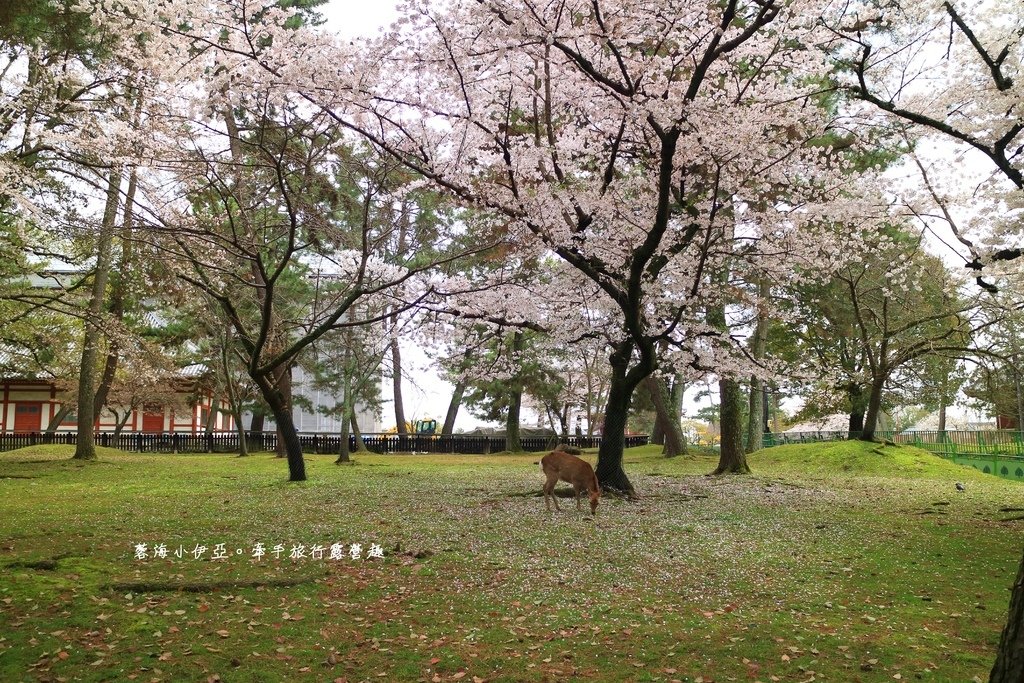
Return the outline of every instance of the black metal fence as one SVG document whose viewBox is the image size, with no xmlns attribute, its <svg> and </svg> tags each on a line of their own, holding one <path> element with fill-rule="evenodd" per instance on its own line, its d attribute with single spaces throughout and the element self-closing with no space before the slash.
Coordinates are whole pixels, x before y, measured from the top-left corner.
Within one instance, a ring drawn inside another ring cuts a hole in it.
<svg viewBox="0 0 1024 683">
<path fill-rule="evenodd" d="M 97 445 L 126 451 L 148 453 L 237 453 L 240 449 L 238 432 L 186 433 L 169 432 L 159 433 L 126 432 L 116 436 L 112 433 L 98 432 L 95 436 Z M 430 435 L 365 434 L 362 440 L 369 451 L 380 454 L 405 453 L 487 454 L 507 450 L 505 436 L 448 435 Z M 75 445 L 78 436 L 73 432 L 51 433 L 14 433 L 0 434 L 0 452 L 42 444 Z M 546 451 L 561 443 L 580 448 L 595 448 L 600 446 L 602 437 L 581 437 L 532 436 L 521 438 L 522 450 L 530 452 Z M 336 454 L 340 452 L 341 435 L 318 433 L 300 433 L 299 437 L 304 454 Z M 277 432 L 248 432 L 247 447 L 250 452 L 277 450 Z M 625 436 L 626 447 L 648 444 L 649 439 L 647 435 Z M 355 438 L 349 435 L 349 449 L 355 451 Z"/>
</svg>

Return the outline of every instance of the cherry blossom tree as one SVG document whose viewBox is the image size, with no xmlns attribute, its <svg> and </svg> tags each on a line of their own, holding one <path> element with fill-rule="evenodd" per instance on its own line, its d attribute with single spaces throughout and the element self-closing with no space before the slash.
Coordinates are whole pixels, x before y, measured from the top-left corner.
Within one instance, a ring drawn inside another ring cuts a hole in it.
<svg viewBox="0 0 1024 683">
<path fill-rule="evenodd" d="M 920 165 L 935 211 L 917 214 L 944 223 L 965 252 L 966 265 L 977 272 L 977 283 L 991 292 L 997 287 L 982 276 L 998 276 L 1005 270 L 999 265 L 1021 257 L 1019 221 L 1024 187 L 1024 113 L 1021 102 L 1024 95 L 1024 15 L 1014 0 L 972 3 L 955 0 L 926 0 L 922 2 L 897 1 L 888 3 L 844 4 L 840 13 L 825 15 L 824 22 L 834 33 L 834 54 L 841 87 L 864 104 L 859 112 L 870 124 L 904 124 L 922 148 L 938 140 L 943 149 L 934 152 L 930 172 Z M 968 173 L 972 166 L 983 170 Z"/>
<path fill-rule="evenodd" d="M 787 278 L 795 262 L 828 264 L 826 253 L 840 250 L 813 229 L 825 216 L 840 221 L 849 209 L 833 156 L 809 143 L 829 128 L 821 110 L 806 103 L 813 91 L 804 78 L 821 66 L 821 57 L 814 50 L 817 11 L 810 3 L 734 2 L 718 5 L 683 3 L 450 3 L 442 7 L 418 6 L 380 48 L 381 69 L 359 84 L 359 93 L 338 88 L 334 103 L 303 86 L 309 100 L 330 108 L 337 118 L 462 200 L 502 218 L 520 239 L 522 254 L 554 253 L 594 287 L 594 298 L 606 300 L 617 330 L 609 355 L 612 376 L 597 474 L 604 487 L 633 492 L 622 466 L 623 433 L 631 393 L 658 365 L 657 346 L 664 342 L 683 349 L 690 364 L 731 374 L 740 369 L 742 356 L 725 333 L 704 321 L 703 310 L 726 297 L 730 284 L 710 277 L 732 258 L 739 273 L 751 262 L 778 278 Z M 279 66 L 265 60 L 267 73 L 281 74 Z M 772 192 L 786 185 L 785 202 Z"/>
</svg>

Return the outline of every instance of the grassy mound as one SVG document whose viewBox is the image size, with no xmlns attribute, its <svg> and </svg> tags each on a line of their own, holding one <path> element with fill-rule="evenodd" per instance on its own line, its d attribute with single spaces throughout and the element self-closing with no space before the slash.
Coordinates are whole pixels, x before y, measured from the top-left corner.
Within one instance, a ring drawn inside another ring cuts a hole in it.
<svg viewBox="0 0 1024 683">
<path fill-rule="evenodd" d="M 968 467 L 961 466 L 921 449 L 909 446 L 895 446 L 859 441 L 841 441 L 836 442 L 793 444 L 764 449 L 750 456 L 749 461 L 752 468 L 821 475 L 847 474 L 856 476 L 921 478 L 953 480 L 974 479 L 986 476 Z"/>
</svg>

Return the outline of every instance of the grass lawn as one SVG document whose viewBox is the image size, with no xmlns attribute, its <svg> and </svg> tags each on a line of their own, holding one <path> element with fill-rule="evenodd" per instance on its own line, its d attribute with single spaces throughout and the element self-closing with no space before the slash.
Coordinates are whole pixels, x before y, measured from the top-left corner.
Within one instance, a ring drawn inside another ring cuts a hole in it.
<svg viewBox="0 0 1024 683">
<path fill-rule="evenodd" d="M 0 455 L 0 681 L 417 681 L 556 681 L 572 679 L 639 681 L 987 681 L 1024 535 L 1024 485 L 977 473 L 915 449 L 846 442 L 776 447 L 751 456 L 754 477 L 704 478 L 716 462 L 709 455 L 665 460 L 651 447 L 627 450 L 626 467 L 642 496 L 638 502 L 603 499 L 594 521 L 563 499 L 563 513 L 545 513 L 537 456 L 355 456 L 356 465 L 336 467 L 329 456 L 308 456 L 309 483 L 288 484 L 285 463 L 272 457 L 138 455 L 104 450 L 97 464 L 72 463 L 69 447 L 36 447 Z M 328 559 L 331 543 L 363 544 L 363 559 Z M 287 557 L 298 544 L 324 547 L 323 559 Z M 384 548 L 384 559 L 364 559 L 371 543 Z M 249 557 L 257 541 L 270 553 L 257 562 Z M 135 559 L 135 544 L 147 543 L 147 559 Z M 153 558 L 154 545 L 165 544 L 169 557 Z M 192 557 L 196 544 L 208 546 L 202 559 Z M 220 542 L 229 557 L 211 559 Z"/>
</svg>

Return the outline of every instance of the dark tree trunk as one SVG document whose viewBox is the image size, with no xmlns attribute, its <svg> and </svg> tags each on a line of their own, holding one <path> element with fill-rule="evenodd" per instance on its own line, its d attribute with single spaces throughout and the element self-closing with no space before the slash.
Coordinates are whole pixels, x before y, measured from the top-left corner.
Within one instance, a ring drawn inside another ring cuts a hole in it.
<svg viewBox="0 0 1024 683">
<path fill-rule="evenodd" d="M 864 419 L 867 401 L 864 392 L 864 388 L 860 385 L 851 385 L 847 387 L 847 394 L 850 405 L 850 412 L 848 426 L 848 438 L 853 439 L 860 438 L 864 430 Z"/>
<path fill-rule="evenodd" d="M 881 403 L 883 387 L 883 381 L 875 381 L 872 385 L 868 401 L 867 410 L 864 417 L 864 428 L 861 434 L 861 439 L 867 441 L 874 441 L 878 421 L 881 409 Z"/>
<path fill-rule="evenodd" d="M 351 418 L 351 426 L 353 437 L 355 444 L 355 451 L 358 453 L 364 453 L 368 451 L 368 449 L 365 444 L 361 430 L 358 423 L 358 418 L 354 411 L 353 412 Z"/>
<path fill-rule="evenodd" d="M 74 459 L 87 460 L 96 460 L 94 432 L 95 428 L 95 404 L 96 366 L 99 353 L 100 325 L 110 268 L 113 233 L 120 202 L 121 171 L 112 169 L 109 176 L 105 209 L 96 249 L 96 260 L 89 305 L 85 322 L 85 330 L 79 374 L 79 384 L 77 438 Z"/>
<path fill-rule="evenodd" d="M 520 425 L 520 417 L 523 391 L 520 378 L 516 377 L 510 390 L 508 411 L 506 421 L 506 450 L 514 452 L 522 452 Z M 514 358 L 518 358 L 525 345 L 525 338 L 522 332 L 513 333 L 511 349 Z"/>
<path fill-rule="evenodd" d="M 1023 557 L 1012 590 L 1007 621 L 1001 635 L 996 658 L 990 677 L 990 683 L 1019 683 L 1024 680 L 1024 559 Z"/>
<path fill-rule="evenodd" d="M 770 397 L 768 386 L 764 386 L 762 391 L 763 397 L 762 403 L 763 413 L 763 418 L 762 423 L 763 433 L 769 433 L 773 430 L 769 423 L 770 417 L 769 413 Z"/>
<path fill-rule="evenodd" d="M 625 445 L 625 431 L 630 400 L 628 390 L 623 386 L 617 386 L 614 378 L 609 394 L 597 464 L 596 472 L 600 486 L 604 489 L 611 490 L 630 496 L 635 496 L 635 490 L 624 470 L 622 464 Z"/>
<path fill-rule="evenodd" d="M 659 414 L 655 404 L 655 417 L 650 440 L 651 444 L 656 445 L 665 446 L 665 432 L 663 426 L 663 418 Z M 652 404 L 654 400 L 653 393 L 651 393 Z M 650 386 L 647 390 L 651 391 Z"/>
<path fill-rule="evenodd" d="M 664 381 L 654 375 L 650 375 L 643 381 L 654 403 L 656 414 L 656 426 L 660 426 L 663 437 L 663 453 L 667 458 L 675 457 L 683 452 L 682 438 L 678 415 L 674 413 Z"/>
<path fill-rule="evenodd" d="M 683 415 L 684 396 L 686 387 L 683 378 L 682 373 L 678 373 L 674 376 L 670 397 L 673 413 L 681 419 Z M 681 454 L 688 454 L 688 447 L 685 434 L 680 428 L 681 448 Z"/>
<path fill-rule="evenodd" d="M 627 372 L 628 363 L 632 354 L 633 344 L 627 344 L 611 353 L 611 374 L 607 404 L 604 415 L 596 472 L 599 484 L 602 488 L 633 497 L 637 494 L 623 468 L 623 457 L 625 445 L 625 436 L 632 393 L 644 376 L 650 373 L 651 369 L 644 371 L 635 368 L 633 372 Z"/>
<path fill-rule="evenodd" d="M 250 431 L 255 432 L 263 432 L 265 428 L 265 422 L 266 412 L 263 407 L 258 405 L 252 410 L 252 419 L 250 427 Z"/>
<path fill-rule="evenodd" d="M 288 464 L 290 481 L 306 481 L 305 466 L 300 442 L 293 418 L 290 403 L 283 394 L 278 382 L 266 375 L 259 375 L 253 378 L 274 418 L 277 425 L 279 445 L 283 445 Z"/>
<path fill-rule="evenodd" d="M 284 407 L 289 413 L 289 422 L 293 425 L 292 430 L 294 431 L 294 423 L 291 414 L 292 399 L 291 374 L 291 368 L 287 365 L 282 365 L 274 371 L 274 376 Z M 277 411 L 274 410 L 275 421 L 277 424 L 277 435 L 276 454 L 278 458 L 284 458 L 288 456 L 287 447 L 285 441 L 285 437 L 280 423 L 277 419 Z"/>
<path fill-rule="evenodd" d="M 454 426 L 466 388 L 466 384 L 460 381 L 456 383 L 442 428 L 441 434 L 444 436 L 449 436 L 453 434 Z"/>
<path fill-rule="evenodd" d="M 217 408 L 216 408 L 218 401 L 211 396 L 211 404 L 204 426 L 204 433 L 207 435 L 213 434 L 218 412 Z M 234 411 L 230 409 L 231 402 L 229 400 L 229 410 L 232 416 L 234 415 Z M 191 408 L 194 410 L 196 405 Z"/>
<path fill-rule="evenodd" d="M 748 401 L 748 418 L 746 428 L 746 452 L 751 453 L 760 449 L 763 445 L 763 390 L 762 381 L 756 377 L 750 377 L 750 390 Z"/>
<path fill-rule="evenodd" d="M 349 440 L 351 425 L 354 419 L 355 407 L 357 400 L 354 394 L 351 375 L 346 371 L 342 379 L 342 385 L 343 399 L 341 405 L 341 416 L 339 432 L 339 452 L 335 464 L 350 463 L 350 440 Z M 351 348 L 346 348 L 344 354 L 344 367 L 351 368 L 353 353 Z"/>
<path fill-rule="evenodd" d="M 62 404 L 48 424 L 45 431 L 45 434 L 51 436 L 55 433 L 57 429 L 71 411 L 71 406 L 67 404 Z"/>
<path fill-rule="evenodd" d="M 133 168 L 129 177 L 122 222 L 121 256 L 117 269 L 113 274 L 109 308 L 110 317 L 119 322 L 124 320 L 129 274 L 132 268 L 133 252 L 133 242 L 131 235 L 133 224 L 134 203 L 137 189 L 137 172 Z M 114 340 L 110 340 L 103 371 L 94 401 L 94 421 L 98 420 L 103 409 L 107 405 L 109 394 L 115 379 L 120 357 L 120 345 Z"/>
<path fill-rule="evenodd" d="M 509 405 L 506 420 L 506 450 L 514 452 L 521 452 L 522 450 L 520 427 L 520 417 L 522 397 L 522 390 L 515 388 L 510 392 L 509 401 Z"/>
<path fill-rule="evenodd" d="M 242 419 L 242 412 L 240 404 L 233 404 L 230 407 L 232 417 L 235 423 L 236 430 L 238 434 L 239 444 L 239 457 L 245 457 L 249 456 L 247 434 Z M 211 412 L 212 414 L 212 405 Z"/>
<path fill-rule="evenodd" d="M 731 379 L 720 379 L 719 383 L 720 399 L 720 425 L 721 435 L 719 464 L 712 474 L 750 474 L 742 444 L 741 401 L 741 392 L 739 383 Z"/>
<path fill-rule="evenodd" d="M 119 363 L 120 349 L 118 344 L 114 341 L 110 341 L 109 344 L 103 371 L 101 375 L 99 384 L 94 399 L 93 416 L 94 422 L 98 420 L 103 410 L 106 406 L 111 388 L 116 374 L 117 367 Z"/>
<path fill-rule="evenodd" d="M 859 438 L 863 432 L 864 428 L 864 413 L 863 409 L 856 409 L 851 411 L 848 423 L 848 438 Z"/>
<path fill-rule="evenodd" d="M 339 452 L 338 457 L 335 461 L 335 464 L 342 464 L 350 462 L 349 427 L 353 419 L 352 412 L 346 404 L 343 410 L 343 414 L 341 428 L 339 434 Z"/>
<path fill-rule="evenodd" d="M 392 381 L 393 387 L 393 399 L 397 433 L 401 435 L 406 435 L 409 433 L 405 415 L 402 388 L 402 381 L 401 358 L 398 339 L 394 337 L 391 342 L 391 350 L 393 373 Z M 393 319 L 392 324 L 397 324 Z"/>
<path fill-rule="evenodd" d="M 117 421 L 113 435 L 113 443 L 116 444 L 131 414 L 132 410 L 130 408 L 125 411 L 122 417 L 118 418 L 117 413 L 113 411 L 115 418 Z"/>
<path fill-rule="evenodd" d="M 751 376 L 749 386 L 748 419 L 746 433 L 746 452 L 751 453 L 763 447 L 764 422 L 762 418 L 763 408 L 763 383 L 761 379 L 755 376 Z M 763 304 L 758 309 L 757 322 L 750 343 L 750 350 L 752 357 L 756 360 L 764 359 L 767 346 L 768 318 Z M 771 294 L 769 283 L 765 277 L 759 279 L 758 294 L 758 300 L 766 303 Z"/>
</svg>

